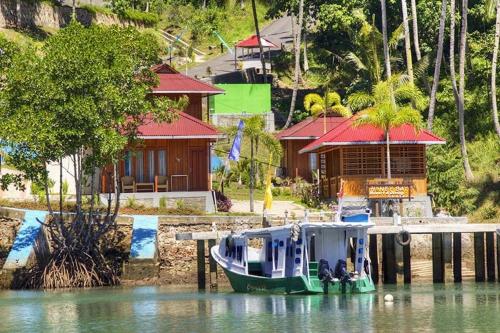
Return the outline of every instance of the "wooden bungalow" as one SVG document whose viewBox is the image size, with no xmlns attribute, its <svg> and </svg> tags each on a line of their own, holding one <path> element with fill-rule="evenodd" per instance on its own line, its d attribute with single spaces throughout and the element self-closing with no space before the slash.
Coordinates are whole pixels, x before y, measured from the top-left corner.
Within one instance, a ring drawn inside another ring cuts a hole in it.
<svg viewBox="0 0 500 333">
<path fill-rule="evenodd" d="M 175 99 L 185 95 L 189 96 L 189 104 L 184 112 L 180 112 L 178 117 L 173 123 L 156 123 L 148 117 L 138 129 L 139 139 L 143 139 L 140 146 L 130 148 L 126 153 L 126 157 L 119 165 L 120 182 L 123 201 L 132 197 L 148 205 L 158 206 L 162 197 L 167 206 L 174 207 L 181 199 L 186 205 L 210 212 L 214 211 L 214 204 L 211 185 L 210 170 L 210 158 L 211 146 L 221 135 L 215 128 L 202 120 L 208 118 L 203 115 L 203 99 L 210 95 L 223 93 L 223 90 L 179 73 L 166 64 L 153 68 L 159 77 L 159 86 L 153 89 L 153 96 L 165 96 Z M 101 175 L 101 193 L 104 195 L 113 189 L 109 186 L 111 180 L 109 170 L 104 169 Z"/>
<path fill-rule="evenodd" d="M 371 125 L 353 126 L 355 115 L 340 124 L 315 141 L 300 149 L 299 153 L 304 154 L 316 153 L 324 155 L 326 160 L 320 186 L 323 197 L 336 199 L 341 187 L 344 198 L 356 200 L 366 200 L 373 203 L 377 203 L 374 208 L 379 210 L 382 204 L 381 200 L 412 201 L 422 201 L 424 206 L 430 203 L 427 197 L 426 145 L 442 144 L 446 142 L 427 130 L 417 131 L 409 124 L 390 130 L 391 179 L 387 179 L 386 168 L 386 145 L 385 136 L 383 131 Z M 416 215 L 428 215 L 430 207 L 420 207 Z"/>
<path fill-rule="evenodd" d="M 309 182 L 313 180 L 312 174 L 319 169 L 321 160 L 318 158 L 318 154 L 314 152 L 300 155 L 299 151 L 303 148 L 316 140 L 346 120 L 346 118 L 332 116 L 324 118 L 323 117 L 315 118 L 311 117 L 279 133 L 277 137 L 280 141 L 284 152 L 281 164 L 282 176 L 293 178 L 300 177 Z"/>
</svg>

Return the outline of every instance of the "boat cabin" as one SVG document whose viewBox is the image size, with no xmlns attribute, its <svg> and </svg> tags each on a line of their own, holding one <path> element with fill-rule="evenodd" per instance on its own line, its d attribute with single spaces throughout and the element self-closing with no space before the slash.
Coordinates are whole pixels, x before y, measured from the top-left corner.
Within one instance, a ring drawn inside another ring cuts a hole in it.
<svg viewBox="0 0 500 333">
<path fill-rule="evenodd" d="M 334 288 L 339 288 L 339 280 L 347 276 L 350 282 L 357 281 L 366 281 L 366 287 L 371 283 L 369 264 L 367 257 L 367 229 L 373 225 L 367 218 L 363 222 L 307 223 L 293 224 L 276 227 L 247 230 L 238 235 L 232 234 L 222 239 L 219 245 L 212 250 L 213 257 L 224 269 L 235 291 L 245 291 L 265 289 L 283 289 L 287 292 L 324 292 L 325 285 L 325 281 L 332 283 Z M 327 281 L 327 274 L 332 274 L 332 279 Z M 301 281 L 305 281 L 306 286 L 301 286 Z"/>
</svg>

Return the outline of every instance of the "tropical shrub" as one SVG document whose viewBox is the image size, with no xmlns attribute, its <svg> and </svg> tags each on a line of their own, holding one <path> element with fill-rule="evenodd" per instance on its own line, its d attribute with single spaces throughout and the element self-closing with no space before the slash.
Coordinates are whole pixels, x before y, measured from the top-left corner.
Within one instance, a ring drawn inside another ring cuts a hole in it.
<svg viewBox="0 0 500 333">
<path fill-rule="evenodd" d="M 217 210 L 220 212 L 229 212 L 232 206 L 232 203 L 230 199 L 221 192 L 219 191 L 215 191 L 216 198 Z"/>
</svg>

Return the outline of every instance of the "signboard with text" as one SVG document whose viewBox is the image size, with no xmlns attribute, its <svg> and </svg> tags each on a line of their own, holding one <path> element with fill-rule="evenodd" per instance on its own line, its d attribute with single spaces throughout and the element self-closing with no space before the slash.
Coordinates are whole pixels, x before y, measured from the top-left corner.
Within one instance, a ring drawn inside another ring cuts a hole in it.
<svg viewBox="0 0 500 333">
<path fill-rule="evenodd" d="M 371 185 L 368 185 L 368 199 L 381 199 L 402 198 L 410 198 L 411 193 L 410 192 L 410 185 L 392 185 L 375 184 Z"/>
</svg>

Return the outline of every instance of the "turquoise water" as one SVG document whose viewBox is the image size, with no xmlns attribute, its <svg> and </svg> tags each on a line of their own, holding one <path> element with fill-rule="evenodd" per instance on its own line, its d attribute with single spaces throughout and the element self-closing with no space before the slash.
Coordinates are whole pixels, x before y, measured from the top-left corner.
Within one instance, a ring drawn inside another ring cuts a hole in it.
<svg viewBox="0 0 500 333">
<path fill-rule="evenodd" d="M 431 285 L 427 284 L 408 287 L 379 287 L 378 291 L 372 294 L 346 296 L 324 295 L 303 296 L 257 295 L 238 294 L 227 291 L 201 293 L 179 287 L 153 287 L 107 288 L 87 290 L 47 292 L 27 291 L 0 291 L 0 332 L 7 332 L 191 332 L 370 332 L 374 331 L 383 332 L 437 331 L 448 332 L 500 332 L 500 284 Z M 393 305 L 386 305 L 383 300 L 385 293 L 391 293 L 394 297 Z"/>
</svg>

